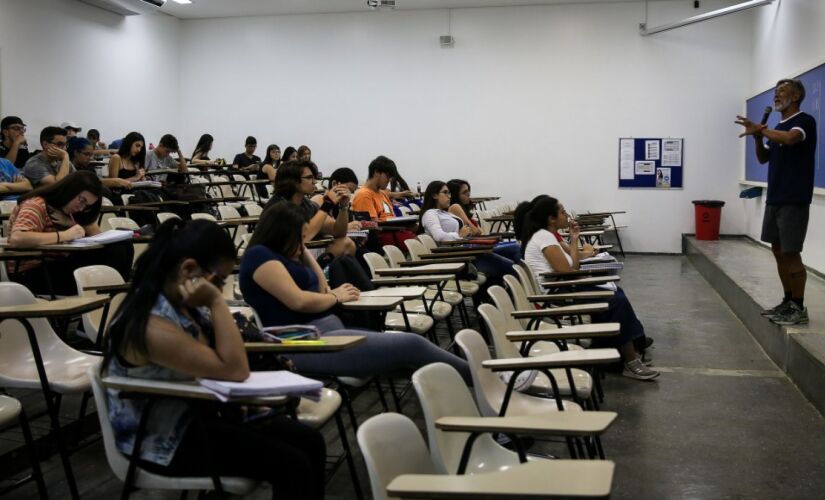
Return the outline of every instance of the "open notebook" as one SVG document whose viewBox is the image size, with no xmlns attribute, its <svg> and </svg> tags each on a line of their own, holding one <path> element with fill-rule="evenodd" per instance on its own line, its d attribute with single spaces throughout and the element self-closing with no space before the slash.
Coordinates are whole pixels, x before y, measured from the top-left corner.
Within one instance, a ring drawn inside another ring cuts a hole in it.
<svg viewBox="0 0 825 500">
<path fill-rule="evenodd" d="M 87 244 L 107 244 L 132 239 L 134 234 L 132 230 L 112 229 L 100 233 L 96 235 L 79 238 L 72 241 L 71 244 L 76 244 L 80 245 Z"/>
<path fill-rule="evenodd" d="M 200 385 L 212 391 L 222 399 L 267 396 L 291 396 L 316 395 L 323 387 L 323 383 L 286 370 L 264 371 L 252 372 L 247 380 L 240 382 L 233 382 L 210 379 L 199 379 Z"/>
</svg>

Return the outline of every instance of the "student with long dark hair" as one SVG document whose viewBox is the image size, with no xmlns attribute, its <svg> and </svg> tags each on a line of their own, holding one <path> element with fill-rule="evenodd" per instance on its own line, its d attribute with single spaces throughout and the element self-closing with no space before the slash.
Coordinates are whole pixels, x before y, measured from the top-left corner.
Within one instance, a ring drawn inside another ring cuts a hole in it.
<svg viewBox="0 0 825 500">
<path fill-rule="evenodd" d="M 62 180 L 30 192 L 20 197 L 18 205 L 11 215 L 9 243 L 12 247 L 27 248 L 52 244 L 67 243 L 79 238 L 101 233 L 97 223 L 101 204 L 102 183 L 96 175 L 87 171 L 80 171 L 69 175 Z M 55 293 L 61 295 L 75 295 L 77 290 L 73 275 L 73 270 L 87 265 L 102 264 L 115 268 L 125 279 L 129 280 L 133 254 L 133 245 L 129 240 L 106 245 L 103 249 L 86 250 L 46 257 L 48 269 L 44 268 L 42 260 L 25 260 L 10 268 L 10 278 L 25 285 L 35 294 Z"/>
<path fill-rule="evenodd" d="M 68 139 L 67 150 L 69 160 L 74 168 L 78 171 L 89 171 L 96 174 L 95 168 L 92 165 L 92 161 L 96 152 L 93 145 L 88 139 L 77 136 Z M 104 195 L 112 201 L 116 202 L 115 198 L 111 192 L 111 188 L 126 189 L 131 189 L 131 183 L 127 179 L 107 177 L 109 178 L 102 178 L 101 181 L 104 187 Z"/>
<path fill-rule="evenodd" d="M 429 183 L 425 191 L 419 221 L 420 232 L 425 232 L 438 243 L 466 238 L 472 234 L 472 226 L 466 224 L 458 217 L 448 211 L 450 203 L 450 192 L 445 181 L 434 181 Z M 514 274 L 513 261 L 503 256 L 492 253 L 477 256 L 474 261 L 475 266 L 488 277 L 493 284 L 501 284 L 503 276 L 507 274 Z"/>
<path fill-rule="evenodd" d="M 279 146 L 275 144 L 270 144 L 267 148 L 266 153 L 262 161 L 261 174 L 265 176 L 272 182 L 274 183 L 276 179 L 277 171 L 281 164 L 281 152 Z M 258 178 L 263 178 L 260 174 Z"/>
<path fill-rule="evenodd" d="M 191 157 L 191 164 L 211 164 L 212 160 L 209 157 L 209 152 L 211 151 L 214 140 L 213 136 L 209 134 L 203 134 L 199 139 Z"/>
<path fill-rule="evenodd" d="M 282 158 L 282 162 L 294 161 L 298 160 L 298 152 L 293 146 L 289 146 L 283 151 Z"/>
<path fill-rule="evenodd" d="M 470 236 L 482 236 L 483 232 L 478 223 L 474 217 L 474 206 L 471 200 L 471 186 L 466 180 L 458 179 L 453 179 L 447 182 L 447 186 L 450 191 L 450 206 L 448 212 L 462 220 L 464 224 L 470 227 Z M 501 242 L 495 245 L 494 252 L 517 263 L 521 258 L 521 245 L 517 242 Z"/>
<path fill-rule="evenodd" d="M 563 205 L 557 199 L 548 196 L 538 199 L 524 214 L 523 240 L 524 244 L 524 259 L 536 276 L 540 278 L 543 272 L 567 272 L 579 269 L 579 259 L 592 255 L 592 250 L 583 253 L 577 249 L 579 230 L 575 222 L 571 222 Z M 645 334 L 643 326 L 637 317 L 627 297 L 621 288 L 611 284 L 616 293 L 608 302 L 609 308 L 608 312 L 591 314 L 594 323 L 615 322 L 621 323 L 619 336 L 593 340 L 593 347 L 614 347 L 618 349 L 624 362 L 623 376 L 639 380 L 649 380 L 658 376 L 659 372 L 651 369 L 643 364 L 638 352 L 653 343 Z M 558 231 L 569 227 L 570 243 L 566 242 Z"/>
<path fill-rule="evenodd" d="M 471 377 L 466 362 L 416 334 L 403 332 L 390 333 L 348 329 L 334 313 L 336 305 L 356 300 L 360 291 L 350 283 L 331 290 L 321 269 L 305 248 L 303 235 L 307 229 L 306 219 L 300 208 L 288 203 L 279 203 L 264 210 L 242 259 L 239 276 L 240 286 L 245 300 L 254 308 L 265 326 L 289 325 L 299 323 L 316 325 L 325 336 L 344 335 L 366 335 L 368 340 L 341 352 L 317 354 L 302 354 L 291 356 L 298 369 L 306 372 L 359 377 L 415 369 L 433 362 L 444 362 L 454 366 L 468 382 Z"/>
<path fill-rule="evenodd" d="M 235 245 L 225 231 L 212 222 L 201 220 L 190 221 L 170 220 L 160 226 L 147 250 L 137 261 L 135 278 L 109 329 L 102 372 L 107 375 L 163 380 L 185 380 L 199 377 L 242 382 L 250 373 L 245 347 L 232 315 L 220 292 L 235 263 Z M 157 401 L 152 410 L 140 452 L 141 467 L 156 473 L 175 476 L 237 476 L 267 481 L 273 484 L 273 497 L 304 499 L 323 499 L 324 490 L 325 443 L 320 433 L 286 417 L 268 418 L 258 425 L 228 420 L 216 410 L 203 409 L 195 418 L 192 403 L 179 399 Z M 138 399 L 121 399 L 115 391 L 109 391 L 109 416 L 114 429 L 117 448 L 131 455 L 145 403 Z"/>
<path fill-rule="evenodd" d="M 117 153 L 112 156 L 109 162 L 109 177 L 123 179 L 132 182 L 144 180 L 146 150 L 144 137 L 139 132 L 130 132 L 123 139 Z"/>
</svg>

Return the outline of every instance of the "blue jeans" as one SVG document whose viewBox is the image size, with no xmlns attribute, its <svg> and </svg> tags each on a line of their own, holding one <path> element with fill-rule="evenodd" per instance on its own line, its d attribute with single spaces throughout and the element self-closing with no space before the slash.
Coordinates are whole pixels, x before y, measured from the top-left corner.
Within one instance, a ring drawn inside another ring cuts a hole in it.
<svg viewBox="0 0 825 500">
<path fill-rule="evenodd" d="M 478 255 L 473 263 L 480 272 L 484 273 L 492 284 L 502 284 L 504 275 L 516 275 L 513 268 L 514 262 L 511 260 L 495 253 Z"/>
<path fill-rule="evenodd" d="M 502 242 L 495 245 L 494 253 L 510 260 L 515 263 L 522 261 L 521 246 L 518 242 Z"/>
</svg>

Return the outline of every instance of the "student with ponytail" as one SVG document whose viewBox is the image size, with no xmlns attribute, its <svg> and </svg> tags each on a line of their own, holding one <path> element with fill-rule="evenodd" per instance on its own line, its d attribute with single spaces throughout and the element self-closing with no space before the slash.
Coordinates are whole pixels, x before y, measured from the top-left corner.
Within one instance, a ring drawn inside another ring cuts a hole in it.
<svg viewBox="0 0 825 500">
<path fill-rule="evenodd" d="M 158 380 L 185 380 L 199 377 L 235 381 L 245 381 L 250 372 L 243 340 L 221 292 L 224 280 L 231 274 L 235 260 L 235 246 L 224 230 L 210 221 L 198 220 L 186 222 L 174 218 L 161 225 L 148 249 L 137 261 L 135 278 L 109 329 L 102 372 L 106 375 L 135 377 Z M 323 499 L 324 490 L 325 443 L 320 433 L 286 417 L 274 417 L 260 420 L 263 424 L 240 423 L 203 408 L 196 419 L 191 404 L 184 400 L 164 399 L 153 406 L 140 452 L 140 466 L 152 472 L 175 476 L 240 476 L 277 484 L 278 498 Z M 125 454 L 131 453 L 145 403 L 139 399 L 120 399 L 116 391 L 109 391 L 109 417 L 114 428 L 117 447 Z M 208 436 L 208 453 L 204 453 L 203 436 Z"/>
<path fill-rule="evenodd" d="M 516 214 L 520 222 L 518 232 L 522 239 L 524 251 L 524 260 L 538 278 L 545 272 L 567 272 L 579 269 L 579 259 L 591 256 L 593 252 L 592 248 L 581 251 L 577 249 L 579 230 L 577 224 L 570 220 L 562 203 L 550 196 L 539 196 L 528 206 L 521 204 Z M 593 340 L 593 347 L 614 347 L 618 349 L 624 362 L 623 376 L 639 380 L 651 380 L 660 374 L 643 364 L 639 352 L 648 347 L 653 342 L 645 334 L 643 327 L 623 290 L 611 283 L 611 287 L 615 292 L 614 296 L 608 301 L 609 307 L 608 311 L 591 315 L 593 323 L 620 322 L 620 332 L 619 336 Z M 570 242 L 565 241 L 558 231 L 569 227 Z"/>
</svg>

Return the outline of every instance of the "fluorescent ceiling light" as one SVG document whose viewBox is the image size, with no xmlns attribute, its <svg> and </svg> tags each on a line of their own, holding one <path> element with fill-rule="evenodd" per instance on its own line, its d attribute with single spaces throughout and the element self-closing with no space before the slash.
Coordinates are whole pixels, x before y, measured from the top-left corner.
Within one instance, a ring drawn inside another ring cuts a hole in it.
<svg viewBox="0 0 825 500">
<path fill-rule="evenodd" d="M 175 3 L 180 4 L 190 4 L 192 3 L 191 0 L 173 0 Z"/>
<path fill-rule="evenodd" d="M 651 28 L 647 28 L 646 24 L 640 24 L 640 35 L 647 36 L 711 19 L 725 15 L 770 4 L 775 0 L 751 0 L 745 2 L 691 17 L 672 23 Z"/>
</svg>

